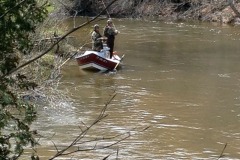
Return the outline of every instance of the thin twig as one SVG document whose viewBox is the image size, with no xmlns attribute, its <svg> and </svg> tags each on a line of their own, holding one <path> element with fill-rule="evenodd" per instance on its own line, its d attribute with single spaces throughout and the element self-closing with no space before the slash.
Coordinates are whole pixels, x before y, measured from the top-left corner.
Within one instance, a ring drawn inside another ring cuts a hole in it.
<svg viewBox="0 0 240 160">
<path fill-rule="evenodd" d="M 51 141 L 53 144 L 57 152 L 59 152 L 57 147 L 55 143 L 52 141 Z"/>
<path fill-rule="evenodd" d="M 92 140 L 85 141 L 76 143 L 77 145 L 89 143 L 99 141 L 111 140 L 115 139 L 124 135 L 126 133 L 121 133 L 123 134 L 119 134 L 115 136 L 109 137 L 96 138 Z"/>
<path fill-rule="evenodd" d="M 103 116 L 107 108 L 107 107 L 110 103 L 116 96 L 116 93 L 114 93 L 107 102 L 104 107 L 100 113 L 99 118 Z"/>
<path fill-rule="evenodd" d="M 109 155 L 103 158 L 103 160 L 107 160 L 108 158 L 111 154 L 109 154 Z"/>
<path fill-rule="evenodd" d="M 77 50 L 75 53 L 62 63 L 58 68 L 60 68 L 67 62 L 79 53 Z M 89 43 L 86 43 L 82 45 L 79 50 L 81 50 L 84 46 L 88 44 Z"/>
<path fill-rule="evenodd" d="M 98 150 L 106 149 L 116 145 L 120 143 L 130 137 L 137 134 L 138 133 L 132 134 L 131 135 L 131 131 L 129 131 L 120 135 L 125 135 L 124 137 L 108 145 L 104 146 L 97 147 L 95 144 L 95 146 L 91 148 L 81 149 L 79 147 L 75 150 L 67 152 L 68 153 L 63 153 L 60 155 L 58 156 L 63 156 L 70 155 L 77 152 L 89 151 Z M 151 126 L 148 126 L 143 129 L 137 132 L 140 133 L 144 131 L 150 127 Z"/>
<path fill-rule="evenodd" d="M 226 143 L 218 159 L 219 160 L 219 159 L 224 157 L 224 152 L 227 146 L 227 143 Z"/>
<path fill-rule="evenodd" d="M 117 148 L 116 160 L 117 159 L 118 159 L 119 152 L 119 148 Z"/>
</svg>

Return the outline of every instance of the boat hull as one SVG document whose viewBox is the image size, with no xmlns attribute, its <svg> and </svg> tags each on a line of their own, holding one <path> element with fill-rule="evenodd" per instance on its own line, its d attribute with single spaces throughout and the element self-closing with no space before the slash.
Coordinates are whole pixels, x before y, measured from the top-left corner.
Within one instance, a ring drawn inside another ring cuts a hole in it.
<svg viewBox="0 0 240 160">
<path fill-rule="evenodd" d="M 120 59 L 117 55 L 114 55 L 113 58 L 104 58 L 106 57 L 104 54 L 104 53 L 93 51 L 86 51 L 85 53 L 76 57 L 75 57 L 80 68 L 84 70 L 91 70 L 102 71 L 113 70 L 117 68 L 118 67 L 121 60 Z"/>
</svg>

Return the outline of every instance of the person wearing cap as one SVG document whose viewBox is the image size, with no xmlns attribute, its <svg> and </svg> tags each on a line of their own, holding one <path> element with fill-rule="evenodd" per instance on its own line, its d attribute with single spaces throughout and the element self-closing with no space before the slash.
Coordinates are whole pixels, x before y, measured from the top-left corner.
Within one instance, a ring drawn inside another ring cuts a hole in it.
<svg viewBox="0 0 240 160">
<path fill-rule="evenodd" d="M 114 43 L 115 37 L 118 33 L 118 32 L 115 28 L 111 19 L 110 18 L 107 22 L 107 24 L 104 28 L 104 32 L 103 33 L 106 38 L 107 36 L 107 45 L 110 49 L 110 58 L 112 58 L 113 54 Z"/>
<path fill-rule="evenodd" d="M 96 24 L 94 25 L 94 29 L 91 35 L 92 41 L 92 49 L 95 51 L 100 51 L 103 47 L 103 45 L 101 39 L 102 36 L 99 31 L 99 26 L 100 25 Z"/>
</svg>

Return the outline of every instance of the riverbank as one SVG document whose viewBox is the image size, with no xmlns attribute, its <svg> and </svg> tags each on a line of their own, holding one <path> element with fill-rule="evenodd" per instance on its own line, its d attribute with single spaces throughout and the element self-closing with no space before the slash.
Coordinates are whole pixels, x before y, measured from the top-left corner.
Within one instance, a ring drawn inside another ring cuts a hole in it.
<svg viewBox="0 0 240 160">
<path fill-rule="evenodd" d="M 232 4 L 232 6 L 230 4 L 231 1 L 227 2 L 225 0 L 209 1 L 205 0 L 197 2 L 192 0 L 192 1 L 179 0 L 163 1 L 155 0 L 151 1 L 145 0 L 137 1 L 131 0 L 127 2 L 124 0 L 119 0 L 111 6 L 104 14 L 112 17 L 119 18 L 133 18 L 152 17 L 157 18 L 161 20 L 177 20 L 175 21 L 182 20 L 180 21 L 196 20 L 204 22 L 216 22 L 222 24 L 227 24 L 236 25 L 240 24 L 240 20 L 237 13 L 240 8 L 240 3 Z M 105 2 L 101 1 L 89 1 L 85 3 L 84 0 L 82 0 L 81 3 L 77 3 L 73 4 L 73 10 L 79 10 L 82 12 L 78 12 L 78 15 L 87 16 L 92 16 L 104 9 L 108 1 Z M 232 7 L 236 9 L 235 12 Z M 84 3 L 86 5 L 81 5 Z M 70 14 L 74 14 L 70 12 Z"/>
</svg>

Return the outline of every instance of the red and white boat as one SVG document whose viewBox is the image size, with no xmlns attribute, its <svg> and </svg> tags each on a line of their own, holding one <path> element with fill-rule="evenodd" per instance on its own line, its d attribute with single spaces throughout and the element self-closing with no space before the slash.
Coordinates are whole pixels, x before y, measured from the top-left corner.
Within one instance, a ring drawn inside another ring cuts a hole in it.
<svg viewBox="0 0 240 160">
<path fill-rule="evenodd" d="M 80 54 L 75 57 L 80 68 L 84 70 L 88 70 L 103 71 L 110 71 L 115 70 L 121 66 L 121 64 L 120 64 L 124 56 L 124 54 L 121 58 L 116 54 L 114 54 L 110 60 L 110 57 L 109 48 L 108 48 L 105 43 L 102 50 L 98 52 L 99 51 L 86 51 L 82 54 Z"/>
</svg>

